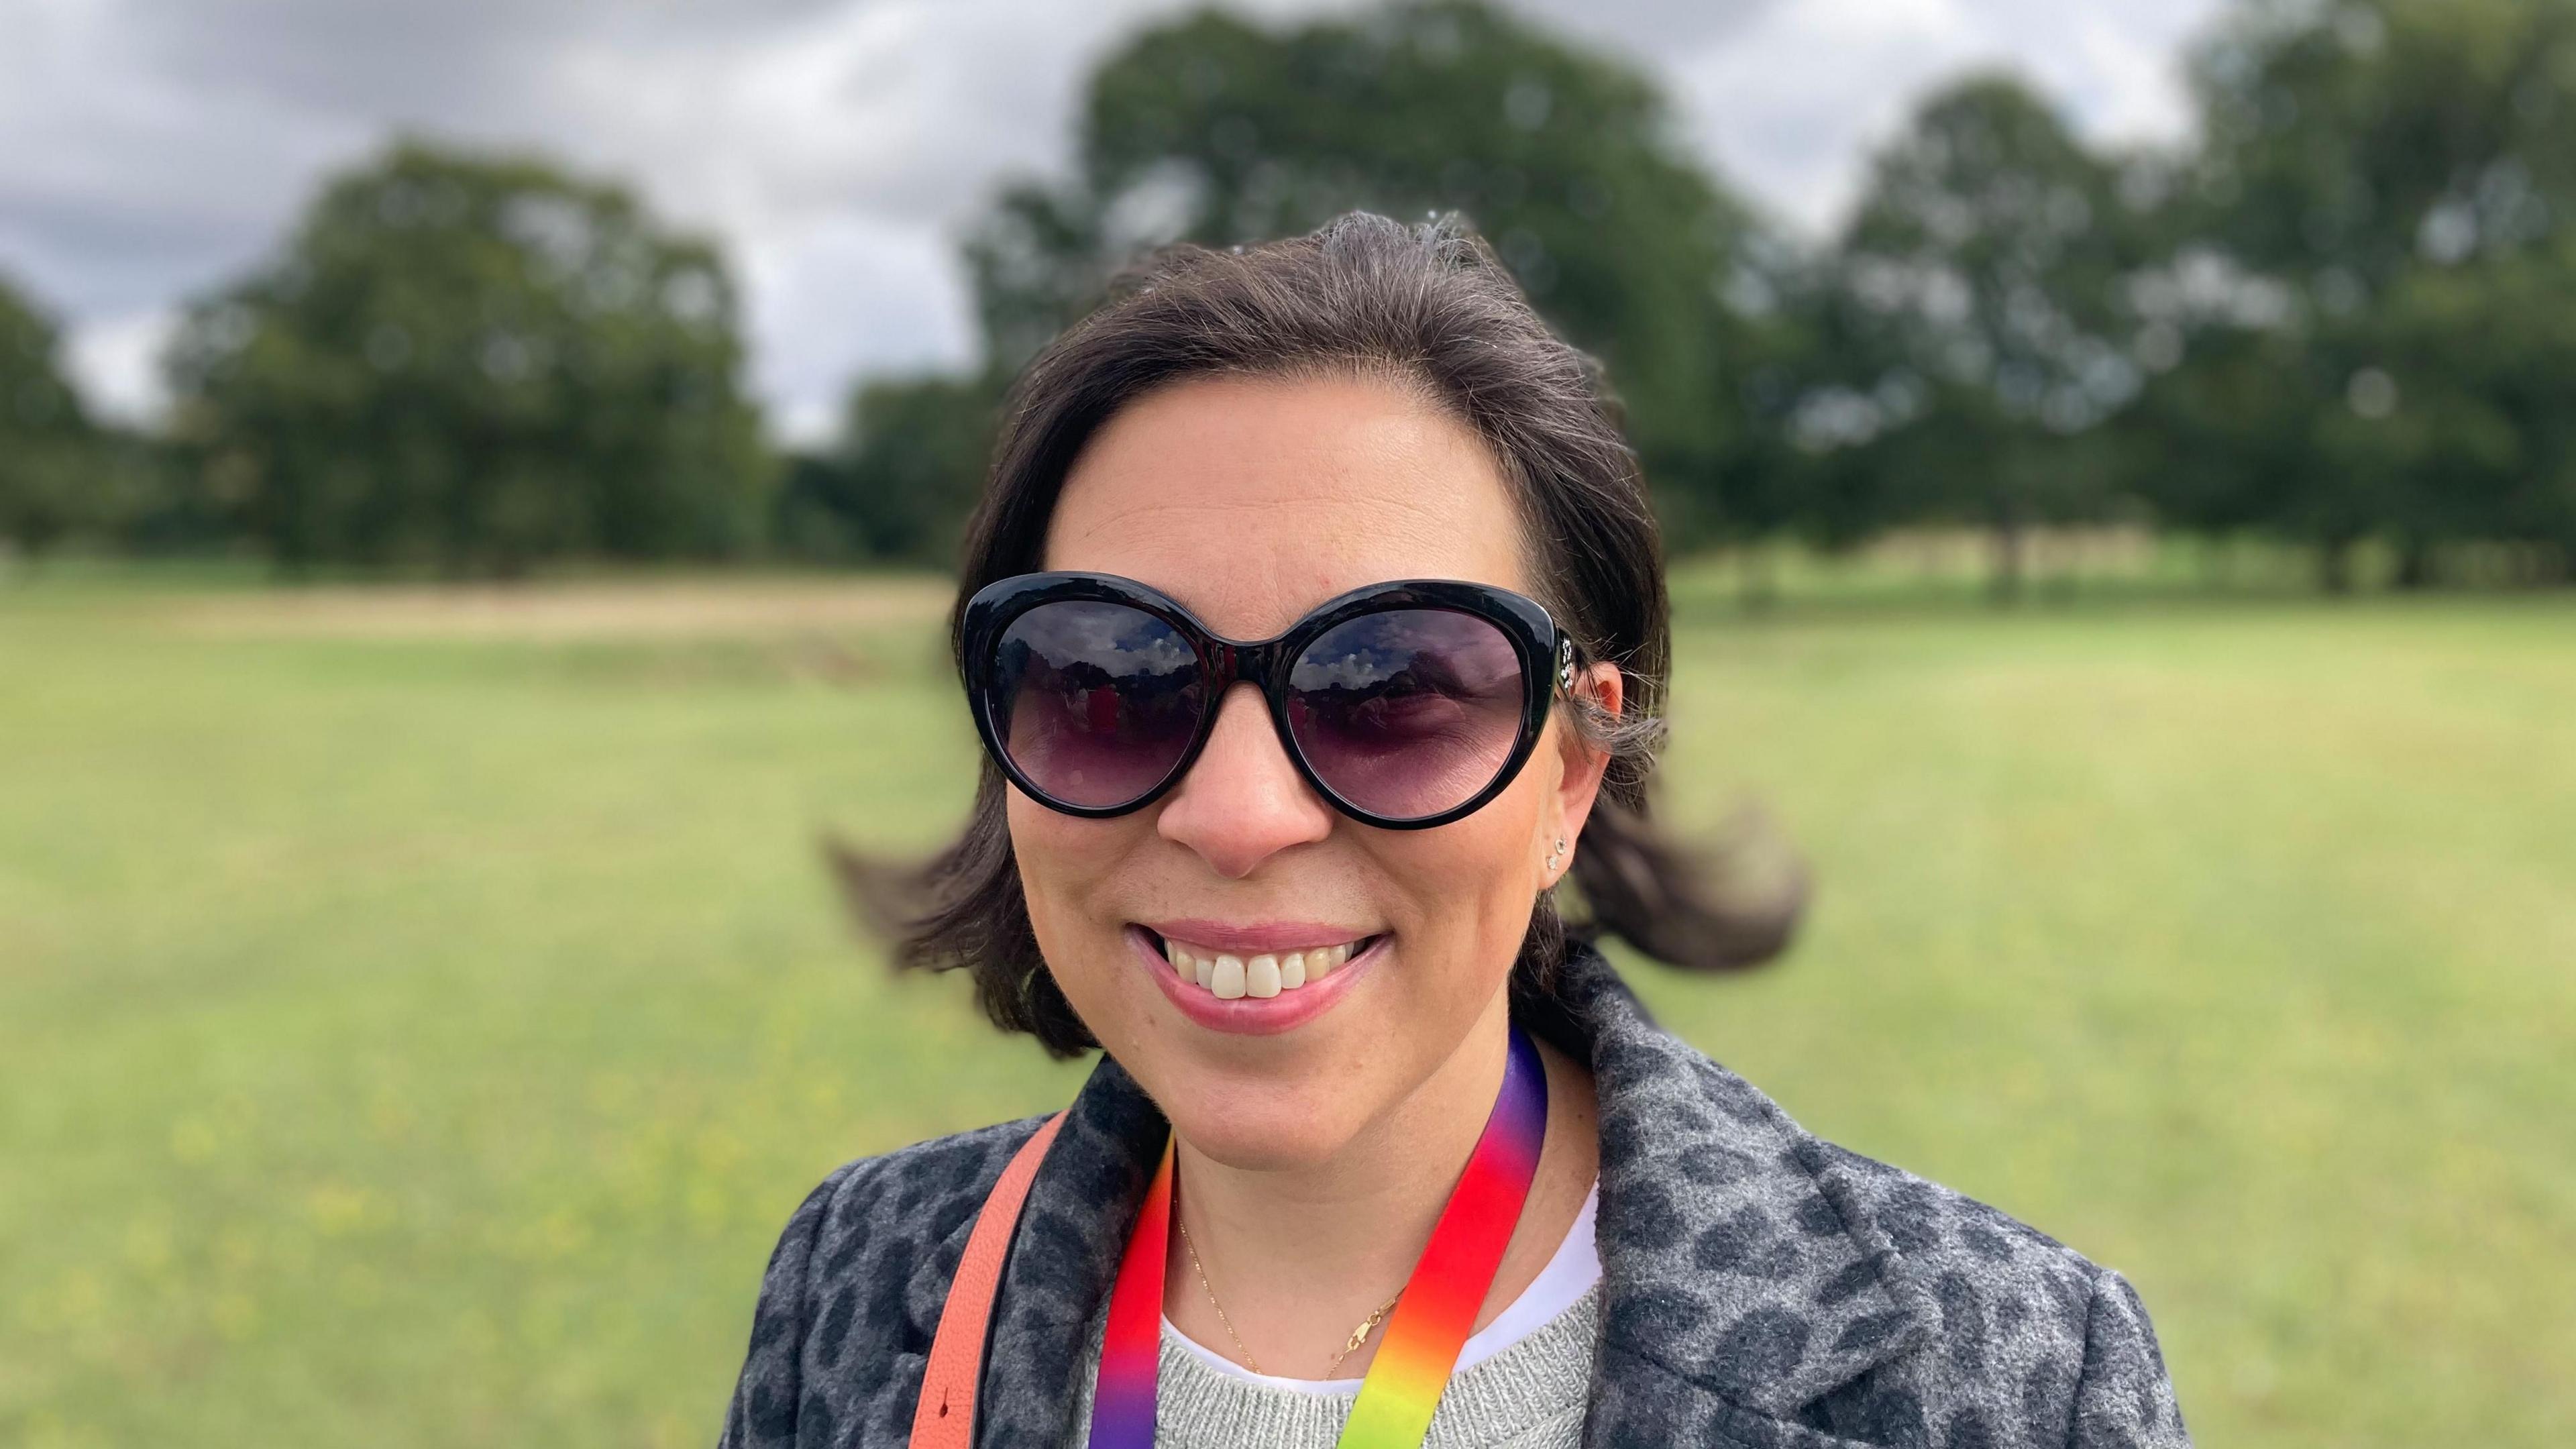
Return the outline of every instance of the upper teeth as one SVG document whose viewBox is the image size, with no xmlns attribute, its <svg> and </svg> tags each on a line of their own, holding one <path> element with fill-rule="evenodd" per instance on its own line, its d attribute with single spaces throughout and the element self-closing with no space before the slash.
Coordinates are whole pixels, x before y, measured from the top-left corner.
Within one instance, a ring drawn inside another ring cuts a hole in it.
<svg viewBox="0 0 2576 1449">
<path fill-rule="evenodd" d="M 1357 941 L 1284 953 L 1261 953 L 1246 957 L 1188 945 L 1178 940 L 1166 940 L 1166 954 L 1178 975 L 1223 999 L 1267 998 L 1323 978 L 1348 960 Z"/>
</svg>

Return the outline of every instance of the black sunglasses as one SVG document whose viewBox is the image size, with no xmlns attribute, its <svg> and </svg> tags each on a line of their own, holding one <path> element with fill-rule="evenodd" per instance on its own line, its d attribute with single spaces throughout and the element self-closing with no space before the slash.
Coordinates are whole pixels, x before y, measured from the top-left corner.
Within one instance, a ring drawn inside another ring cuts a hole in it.
<svg viewBox="0 0 2576 1449">
<path fill-rule="evenodd" d="M 1289 760 L 1324 799 L 1354 820 L 1387 829 L 1425 828 L 1460 819 L 1492 799 L 1518 773 L 1539 738 L 1555 688 L 1572 691 L 1576 648 L 1540 604 L 1507 589 L 1464 581 L 1412 580 L 1368 586 L 1334 597 L 1270 640 L 1240 641 L 1218 636 L 1171 598 L 1137 581 L 1097 573 L 1045 572 L 1002 579 L 976 592 L 961 620 L 965 680 L 977 728 L 989 753 L 1008 778 L 1034 800 L 1066 814 L 1102 818 L 1134 811 L 1157 799 L 1184 775 L 1210 735 L 1222 695 L 1238 680 L 1258 685 Z"/>
</svg>

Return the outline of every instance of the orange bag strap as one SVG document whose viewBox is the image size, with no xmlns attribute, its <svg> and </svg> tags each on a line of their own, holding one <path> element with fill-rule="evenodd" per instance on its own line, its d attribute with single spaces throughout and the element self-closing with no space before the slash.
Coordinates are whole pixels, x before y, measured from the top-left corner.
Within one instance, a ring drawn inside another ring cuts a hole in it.
<svg viewBox="0 0 2576 1449">
<path fill-rule="evenodd" d="M 991 1316 L 1009 1246 L 1037 1168 L 1064 1121 L 1061 1110 L 1049 1118 L 1017 1151 L 982 1204 L 943 1306 L 928 1358 L 909 1442 L 913 1449 L 971 1449 L 978 1389 Z"/>
</svg>

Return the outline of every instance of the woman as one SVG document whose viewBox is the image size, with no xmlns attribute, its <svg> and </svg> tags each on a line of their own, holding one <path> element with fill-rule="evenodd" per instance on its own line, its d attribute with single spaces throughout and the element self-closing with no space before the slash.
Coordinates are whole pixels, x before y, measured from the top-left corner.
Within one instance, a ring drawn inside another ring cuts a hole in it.
<svg viewBox="0 0 2576 1449">
<path fill-rule="evenodd" d="M 1677 964 L 1727 965 L 1776 945 L 1710 911 L 1642 818 L 1669 642 L 1657 540 L 1637 471 L 1583 358 L 1548 332 L 1481 242 L 1356 214 L 1302 239 L 1227 254 L 1183 249 L 1053 345 L 1020 379 L 969 553 L 954 643 L 989 763 L 966 834 L 923 881 L 905 959 L 970 969 L 990 1017 L 1060 1053 L 1104 1051 L 1050 1142 L 1034 1118 L 918 1145 L 838 1170 L 793 1215 L 767 1270 L 726 1445 L 896 1445 L 958 1408 L 988 1445 L 2173 1445 L 2187 1442 L 2145 1313 L 2124 1280 L 1993 1210 L 1810 1137 L 1750 1086 L 1656 1027 L 1587 938 L 1604 930 Z M 923 1394 L 930 1349 L 973 1227 L 1008 1163 L 1029 1143 L 1026 1205 L 993 1234 L 998 1301 L 947 1313 L 985 1354 L 979 1377 Z M 1592 919 L 1564 930 L 1551 893 L 1571 872 Z"/>
</svg>

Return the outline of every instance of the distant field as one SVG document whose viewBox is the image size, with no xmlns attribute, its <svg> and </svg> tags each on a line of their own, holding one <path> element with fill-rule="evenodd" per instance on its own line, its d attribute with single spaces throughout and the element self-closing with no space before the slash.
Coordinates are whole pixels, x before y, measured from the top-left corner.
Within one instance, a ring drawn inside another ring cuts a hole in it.
<svg viewBox="0 0 2576 1449">
<path fill-rule="evenodd" d="M 975 1023 L 955 982 L 891 982 L 843 927 L 814 849 L 827 830 L 894 850 L 929 846 L 959 816 L 973 759 L 936 643 L 939 589 L 913 580 L 607 583 L 515 596 L 255 590 L 230 580 L 73 571 L 0 583 L 0 1445 L 702 1445 L 714 1435 L 776 1228 L 818 1176 L 850 1156 L 1057 1103 L 1080 1078 Z M 1786 966 L 1736 983 L 1635 974 L 1663 1016 L 1827 1135 L 1990 1199 L 2132 1276 L 2155 1312 L 2187 1412 L 2206 1446 L 2558 1446 L 2576 1442 L 2576 600 L 2138 596 L 2002 613 L 1895 585 L 1742 618 L 1729 579 L 1684 580 L 1671 813 L 1703 827 L 1758 797 L 1815 864 L 1819 908 Z"/>
</svg>

